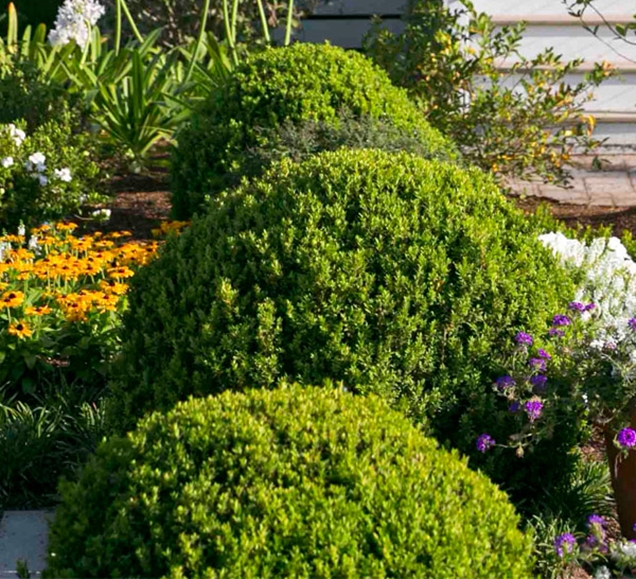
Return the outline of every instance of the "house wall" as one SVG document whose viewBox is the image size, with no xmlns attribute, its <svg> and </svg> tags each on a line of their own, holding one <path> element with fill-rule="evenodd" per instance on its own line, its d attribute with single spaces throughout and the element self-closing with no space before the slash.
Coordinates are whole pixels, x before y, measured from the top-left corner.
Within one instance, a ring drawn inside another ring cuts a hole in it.
<svg viewBox="0 0 636 579">
<path fill-rule="evenodd" d="M 600 15 L 587 8 L 584 20 L 591 27 L 598 26 L 598 39 L 582 27 L 579 20 L 568 15 L 567 9 L 561 0 L 528 0 L 524 2 L 511 2 L 507 0 L 473 0 L 476 10 L 488 13 L 499 26 L 511 25 L 524 20 L 527 24 L 520 47 L 520 53 L 530 58 L 550 46 L 566 60 L 582 58 L 585 62 L 565 80 L 572 84 L 582 81 L 586 72 L 592 69 L 595 62 L 607 61 L 616 68 L 621 76 L 606 81 L 596 90 L 594 100 L 585 104 L 585 109 L 597 117 L 596 137 L 608 139 L 606 145 L 613 147 L 636 147 L 636 45 L 626 43 L 618 39 L 604 26 Z M 303 21 L 301 29 L 294 34 L 296 39 L 308 42 L 323 42 L 328 39 L 332 44 L 350 48 L 360 48 L 364 34 L 370 29 L 372 15 L 382 15 L 384 26 L 395 32 L 403 30 L 402 16 L 407 0 L 322 0 L 312 16 Z M 636 10 L 636 0 L 595 0 L 593 4 L 607 21 L 620 24 L 631 22 Z M 461 7 L 459 0 L 446 0 L 451 7 Z M 508 69 L 513 62 L 501 62 L 502 71 Z"/>
</svg>

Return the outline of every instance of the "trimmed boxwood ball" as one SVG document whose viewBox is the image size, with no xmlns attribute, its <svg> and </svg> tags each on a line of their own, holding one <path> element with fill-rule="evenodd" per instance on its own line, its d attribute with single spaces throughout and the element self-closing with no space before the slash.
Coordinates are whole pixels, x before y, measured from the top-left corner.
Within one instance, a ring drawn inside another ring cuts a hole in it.
<svg viewBox="0 0 636 579">
<path fill-rule="evenodd" d="M 384 395 L 429 431 L 467 452 L 474 451 L 476 438 L 485 429 L 498 439 L 492 412 L 501 399 L 493 394 L 492 383 L 505 366 L 516 331 L 544 331 L 547 322 L 573 294 L 572 281 L 537 239 L 538 225 L 507 201 L 489 177 L 477 169 L 463 170 L 451 164 L 427 160 L 404 153 L 344 149 L 317 155 L 297 165 L 286 160 L 263 176 L 219 197 L 180 237 L 168 240 L 159 257 L 132 278 L 128 310 L 123 319 L 123 345 L 112 388 L 110 417 L 116 427 L 127 430 L 147 411 L 170 409 L 180 399 L 252 387 L 272 387 L 282 378 L 318 385 L 326 378 L 344 382 L 351 391 Z"/>
<path fill-rule="evenodd" d="M 410 101 L 405 91 L 392 85 L 386 73 L 360 54 L 328 45 L 296 44 L 289 47 L 269 49 L 250 58 L 236 69 L 226 83 L 213 93 L 200 111 L 194 114 L 189 124 L 179 133 L 171 164 L 171 180 L 173 217 L 186 220 L 202 209 L 205 199 L 233 185 L 240 176 L 256 169 L 246 163 L 246 156 L 251 149 L 276 148 L 279 139 L 278 130 L 283 123 L 320 122 L 337 126 L 341 117 L 381 119 L 402 131 L 405 138 L 420 141 L 425 156 L 443 159 L 457 159 L 455 147 L 427 122 L 416 105 Z"/>
<path fill-rule="evenodd" d="M 102 577 L 177 578 L 190 577 L 293 578 L 428 577 L 439 579 L 529 579 L 531 539 L 518 531 L 518 518 L 506 496 L 483 475 L 470 470 L 456 454 L 443 451 L 377 397 L 361 398 L 327 386 L 320 388 L 283 385 L 275 390 L 254 390 L 186 401 L 165 415 L 155 412 L 124 439 L 116 438 L 102 445 L 85 469 L 78 483 L 62 485 L 62 502 L 51 525 L 47 577 Z"/>
</svg>

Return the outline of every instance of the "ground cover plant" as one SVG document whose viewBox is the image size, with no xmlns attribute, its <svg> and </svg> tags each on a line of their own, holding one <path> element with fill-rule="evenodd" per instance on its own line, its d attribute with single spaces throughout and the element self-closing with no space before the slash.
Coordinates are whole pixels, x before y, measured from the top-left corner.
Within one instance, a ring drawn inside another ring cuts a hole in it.
<svg viewBox="0 0 636 579">
<path fill-rule="evenodd" d="M 341 116 L 355 120 L 381 121 L 394 127 L 406 137 L 418 141 L 426 157 L 456 160 L 455 147 L 428 124 L 404 92 L 392 85 L 387 75 L 362 56 L 353 52 L 326 45 L 297 44 L 286 48 L 269 50 L 249 58 L 235 70 L 229 79 L 215 90 L 179 134 L 172 161 L 173 216 L 177 219 L 188 219 L 202 208 L 206 197 L 213 197 L 245 175 L 246 169 L 258 169 L 246 159 L 246 150 L 255 148 L 274 149 L 279 145 L 278 127 L 285 123 L 295 125 L 305 122 L 318 122 L 335 129 L 341 124 Z"/>
<path fill-rule="evenodd" d="M 255 390 L 190 400 L 165 413 L 154 413 L 125 438 L 114 438 L 100 448 L 77 484 L 62 485 L 63 500 L 51 529 L 47 577 L 143 577 L 230 576 L 275 578 L 430 576 L 439 579 L 530 578 L 530 538 L 517 530 L 518 518 L 506 497 L 484 475 L 473 472 L 455 455 L 442 450 L 378 397 L 360 398 L 333 387 L 282 386 L 271 391 Z"/>
</svg>

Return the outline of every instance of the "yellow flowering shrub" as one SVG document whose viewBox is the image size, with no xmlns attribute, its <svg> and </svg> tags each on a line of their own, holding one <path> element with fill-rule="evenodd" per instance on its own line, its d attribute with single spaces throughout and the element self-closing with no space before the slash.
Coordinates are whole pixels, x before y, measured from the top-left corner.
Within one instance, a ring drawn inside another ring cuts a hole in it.
<svg viewBox="0 0 636 579">
<path fill-rule="evenodd" d="M 159 241 L 146 242 L 130 241 L 130 232 L 96 233 L 79 237 L 74 234 L 75 223 L 60 223 L 33 228 L 28 239 L 21 235 L 7 235 L 0 237 L 0 386 L 12 396 L 35 393 L 40 382 L 53 374 L 62 372 L 68 382 L 80 379 L 95 387 L 103 383 L 107 364 L 117 350 L 119 339 L 116 331 L 127 302 L 128 281 L 139 267 L 145 265 L 155 257 Z M 182 229 L 185 223 L 167 223 L 157 230 L 158 236 Z"/>
</svg>

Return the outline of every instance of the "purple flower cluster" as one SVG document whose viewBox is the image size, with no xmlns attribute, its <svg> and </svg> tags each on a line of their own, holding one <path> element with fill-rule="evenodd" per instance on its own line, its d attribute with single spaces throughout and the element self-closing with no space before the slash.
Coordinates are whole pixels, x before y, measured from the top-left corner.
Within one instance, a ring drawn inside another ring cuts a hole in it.
<svg viewBox="0 0 636 579">
<path fill-rule="evenodd" d="M 539 348 L 537 353 L 539 357 L 545 359 L 545 360 L 549 360 L 552 358 L 550 354 L 543 349 Z"/>
<path fill-rule="evenodd" d="M 541 416 L 543 408 L 543 404 L 540 400 L 536 399 L 531 399 L 524 404 L 524 408 L 528 416 L 529 421 L 533 422 Z"/>
<path fill-rule="evenodd" d="M 540 392 L 544 392 L 546 388 L 547 376 L 539 374 L 533 375 L 530 379 L 530 383 L 534 386 L 535 391 Z"/>
<path fill-rule="evenodd" d="M 630 318 L 627 323 L 629 328 L 634 331 L 636 331 L 636 318 Z"/>
<path fill-rule="evenodd" d="M 590 549 L 595 549 L 601 552 L 607 552 L 606 537 L 605 531 L 606 521 L 601 515 L 593 514 L 587 518 L 587 525 L 590 530 L 590 534 L 586 538 L 585 545 Z"/>
<path fill-rule="evenodd" d="M 571 325 L 571 321 L 566 315 L 560 314 L 558 314 L 553 317 L 553 321 L 552 322 L 555 327 L 567 326 Z"/>
<path fill-rule="evenodd" d="M 547 367 L 547 364 L 546 359 L 542 358 L 531 358 L 528 363 L 529 363 L 530 367 L 536 370 L 541 371 L 545 371 Z"/>
<path fill-rule="evenodd" d="M 515 341 L 518 343 L 516 344 L 530 346 L 533 344 L 533 339 L 531 335 L 521 331 L 516 334 Z"/>
<path fill-rule="evenodd" d="M 478 451 L 484 453 L 491 448 L 496 444 L 494 439 L 488 434 L 485 433 L 480 435 L 477 439 L 476 443 L 476 447 Z"/>
<path fill-rule="evenodd" d="M 580 302 L 574 301 L 568 305 L 568 309 L 581 313 L 593 310 L 596 306 L 594 303 L 584 304 Z"/>
<path fill-rule="evenodd" d="M 554 327 L 549 329 L 548 334 L 552 337 L 563 337 L 566 333 L 562 330 Z"/>
<path fill-rule="evenodd" d="M 508 375 L 504 375 L 496 379 L 495 383 L 498 389 L 502 391 L 507 388 L 515 386 L 516 382 L 512 377 Z"/>
<path fill-rule="evenodd" d="M 624 449 L 628 449 L 633 448 L 636 444 L 636 431 L 630 428 L 623 428 L 617 435 L 617 441 L 620 447 Z"/>
<path fill-rule="evenodd" d="M 554 547 L 556 552 L 559 557 L 563 558 L 566 553 L 572 553 L 576 544 L 576 540 L 574 536 L 570 533 L 564 533 L 556 537 L 554 541 Z"/>
</svg>

